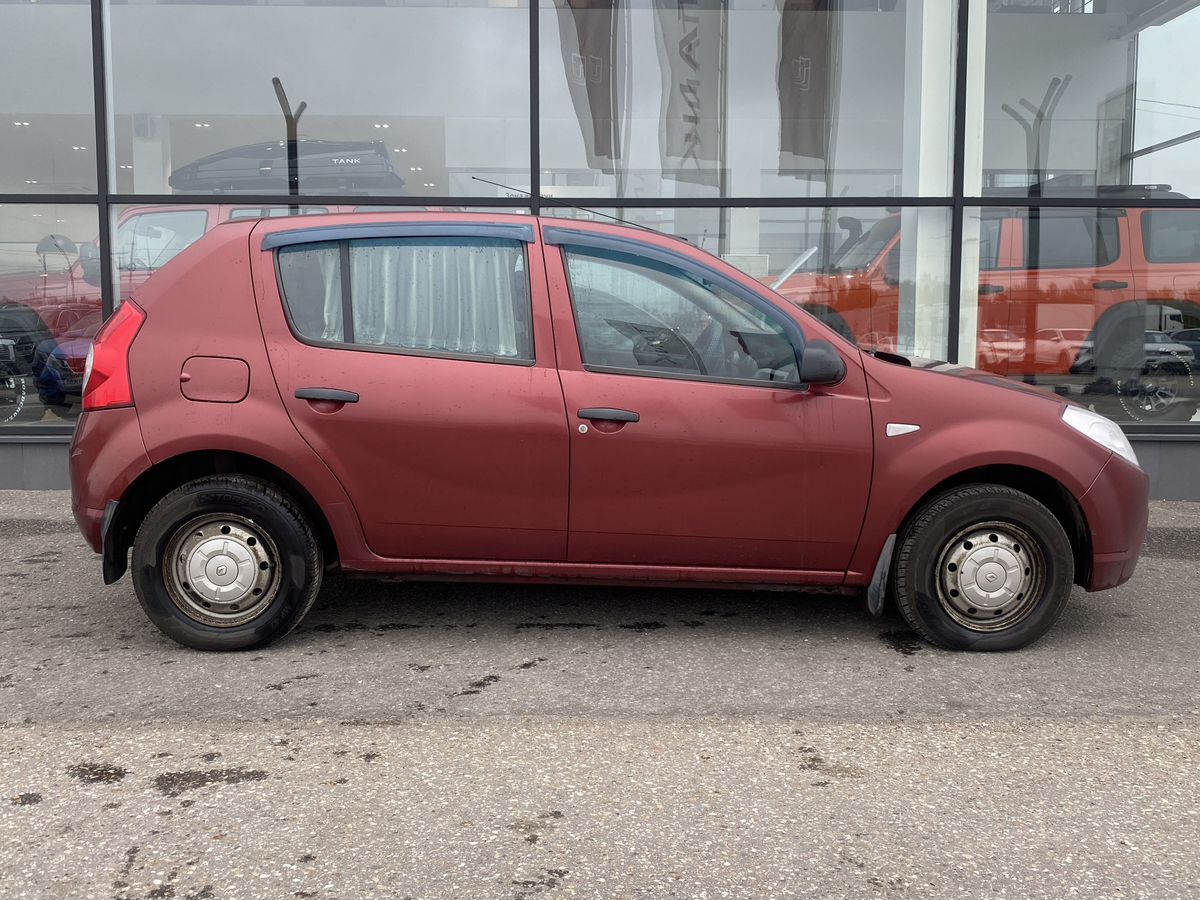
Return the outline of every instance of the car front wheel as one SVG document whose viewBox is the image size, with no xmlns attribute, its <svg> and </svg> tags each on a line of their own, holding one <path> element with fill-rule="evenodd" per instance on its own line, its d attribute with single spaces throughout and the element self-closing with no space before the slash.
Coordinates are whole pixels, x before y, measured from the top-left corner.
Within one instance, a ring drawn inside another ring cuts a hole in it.
<svg viewBox="0 0 1200 900">
<path fill-rule="evenodd" d="M 1046 633 L 1063 611 L 1075 576 L 1072 546 L 1060 522 L 1044 505 L 1023 492 L 1002 485 L 980 484 L 955 488 L 933 499 L 912 518 L 898 540 L 893 576 L 894 595 L 901 614 L 913 629 L 937 646 L 959 650 L 1013 650 L 1029 645 Z"/>
<path fill-rule="evenodd" d="M 206 650 L 235 650 L 261 647 L 288 634 L 301 620 L 315 600 L 321 584 L 322 551 L 304 512 L 290 497 L 266 481 L 242 476 L 211 476 L 187 483 L 161 499 L 144 519 L 133 545 L 132 578 L 140 603 L 151 620 L 167 635 L 185 646 Z"/>
</svg>

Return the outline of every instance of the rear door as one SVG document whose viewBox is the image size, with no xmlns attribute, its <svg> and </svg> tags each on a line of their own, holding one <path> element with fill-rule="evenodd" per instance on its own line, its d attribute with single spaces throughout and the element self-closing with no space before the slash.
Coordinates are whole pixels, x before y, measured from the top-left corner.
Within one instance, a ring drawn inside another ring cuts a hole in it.
<svg viewBox="0 0 1200 900">
<path fill-rule="evenodd" d="M 687 255 L 629 239 L 545 226 L 546 254 L 562 383 L 572 427 L 569 560 L 582 563 L 805 570 L 810 581 L 839 582 L 858 538 L 870 484 L 872 457 L 871 421 L 864 376 L 856 351 L 839 343 L 847 363 L 847 377 L 837 386 L 805 389 L 798 384 L 796 346 L 805 340 L 797 321 L 737 280 Z"/>
<path fill-rule="evenodd" d="M 1013 273 L 1012 279 L 1009 329 L 1019 338 L 1022 349 L 1008 374 L 1065 376 L 1076 362 L 1077 352 L 1069 346 L 1064 353 L 1044 355 L 1044 362 L 1038 362 L 1037 332 L 1054 328 L 1090 332 L 1106 311 L 1134 297 L 1129 251 L 1128 221 L 1124 210 L 1108 209 L 1037 208 L 1028 210 L 1017 221 L 1025 254 L 1022 267 Z M 1134 341 L 1142 340 L 1135 328 Z"/>
<path fill-rule="evenodd" d="M 472 221 L 443 223 L 329 226 L 288 232 L 284 224 L 259 225 L 255 235 L 266 233 L 257 262 L 260 313 L 277 385 L 295 426 L 337 475 L 355 505 L 371 550 L 384 557 L 555 561 L 566 558 L 568 428 L 555 365 L 542 260 L 530 220 L 499 224 Z"/>
</svg>

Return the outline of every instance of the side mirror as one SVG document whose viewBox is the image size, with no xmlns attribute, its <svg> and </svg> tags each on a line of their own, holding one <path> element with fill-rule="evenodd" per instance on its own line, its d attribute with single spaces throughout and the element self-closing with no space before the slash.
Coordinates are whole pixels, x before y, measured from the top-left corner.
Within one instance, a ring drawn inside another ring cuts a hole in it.
<svg viewBox="0 0 1200 900">
<path fill-rule="evenodd" d="M 843 359 L 829 342 L 817 339 L 807 343 L 802 352 L 799 375 L 800 382 L 804 384 L 836 384 L 844 378 L 846 369 Z"/>
</svg>

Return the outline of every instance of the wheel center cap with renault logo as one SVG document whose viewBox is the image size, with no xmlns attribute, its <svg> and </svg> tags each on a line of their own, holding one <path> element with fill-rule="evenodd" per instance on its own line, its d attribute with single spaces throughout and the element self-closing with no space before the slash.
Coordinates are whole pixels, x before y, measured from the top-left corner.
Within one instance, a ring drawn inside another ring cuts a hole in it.
<svg viewBox="0 0 1200 900">
<path fill-rule="evenodd" d="M 237 565 L 231 558 L 225 555 L 218 555 L 209 560 L 206 566 L 206 576 L 211 583 L 217 586 L 223 587 L 233 582 L 237 576 Z"/>
</svg>

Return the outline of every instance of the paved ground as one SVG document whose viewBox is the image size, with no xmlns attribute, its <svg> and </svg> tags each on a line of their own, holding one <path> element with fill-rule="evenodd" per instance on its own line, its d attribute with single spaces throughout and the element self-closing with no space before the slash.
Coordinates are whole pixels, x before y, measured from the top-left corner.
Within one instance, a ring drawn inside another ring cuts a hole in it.
<svg viewBox="0 0 1200 900">
<path fill-rule="evenodd" d="M 70 522 L 64 494 L 0 493 L 0 609 L 0 897 L 563 897 L 567 896 L 1200 897 L 1200 608 L 1200 505 L 1156 503 L 1146 557 L 1134 582 L 1107 595 L 1076 595 L 1055 632 L 1029 651 L 993 656 L 940 653 L 916 641 L 894 614 L 874 621 L 845 599 L 717 592 L 330 583 L 305 625 L 283 644 L 259 653 L 216 656 L 182 650 L 161 637 L 143 618 L 127 580 L 109 588 Z"/>
</svg>

